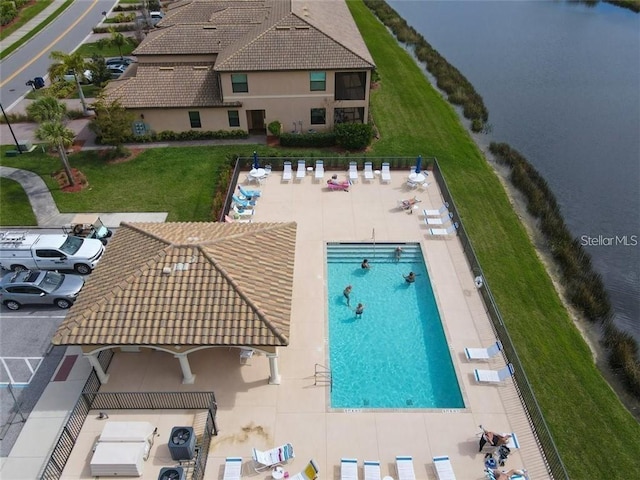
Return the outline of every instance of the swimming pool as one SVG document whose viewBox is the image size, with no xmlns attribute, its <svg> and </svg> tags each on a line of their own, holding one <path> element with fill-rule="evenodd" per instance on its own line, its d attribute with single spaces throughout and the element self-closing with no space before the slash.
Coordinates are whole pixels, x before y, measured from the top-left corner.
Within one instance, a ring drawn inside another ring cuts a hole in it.
<svg viewBox="0 0 640 480">
<path fill-rule="evenodd" d="M 330 369 L 332 377 L 331 408 L 465 408 L 421 250 L 420 244 L 404 244 L 400 262 L 394 259 L 395 244 L 343 244 L 327 244 L 328 308 Z M 412 271 L 418 276 L 414 284 L 408 284 L 402 277 Z M 347 284 L 353 287 L 348 308 L 343 292 Z M 357 319 L 354 310 L 359 302 L 364 303 L 364 311 L 361 318 Z M 367 270 L 360 268 L 363 258 L 368 258 L 371 268 Z"/>
</svg>

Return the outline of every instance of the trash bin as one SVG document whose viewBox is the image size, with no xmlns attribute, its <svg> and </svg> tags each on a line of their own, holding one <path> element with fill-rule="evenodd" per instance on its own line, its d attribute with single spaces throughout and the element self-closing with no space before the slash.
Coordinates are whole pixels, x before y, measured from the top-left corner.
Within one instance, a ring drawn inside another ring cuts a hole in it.
<svg viewBox="0 0 640 480">
<path fill-rule="evenodd" d="M 44 87 L 45 86 L 45 82 L 43 77 L 35 77 L 34 80 L 33 79 L 35 89 L 39 89 Z"/>
</svg>

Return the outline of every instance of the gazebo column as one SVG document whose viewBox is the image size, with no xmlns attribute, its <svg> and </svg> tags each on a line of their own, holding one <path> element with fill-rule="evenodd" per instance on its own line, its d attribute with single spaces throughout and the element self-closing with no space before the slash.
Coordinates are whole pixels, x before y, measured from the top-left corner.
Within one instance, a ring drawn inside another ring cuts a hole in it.
<svg viewBox="0 0 640 480">
<path fill-rule="evenodd" d="M 183 376 L 182 384 L 193 384 L 195 381 L 195 375 L 192 374 L 189 363 L 188 358 L 186 353 L 182 354 L 176 354 L 175 356 L 179 361 Z"/>
<path fill-rule="evenodd" d="M 271 354 L 267 354 L 267 358 L 269 359 L 270 373 L 269 384 L 275 385 L 279 385 L 281 382 L 281 378 L 278 369 L 278 355 L 277 351 Z"/>
<path fill-rule="evenodd" d="M 98 359 L 98 353 L 91 354 L 86 354 L 84 355 L 88 360 L 91 365 L 95 371 L 101 384 L 106 384 L 109 379 L 109 375 L 104 372 L 100 363 Z"/>
</svg>

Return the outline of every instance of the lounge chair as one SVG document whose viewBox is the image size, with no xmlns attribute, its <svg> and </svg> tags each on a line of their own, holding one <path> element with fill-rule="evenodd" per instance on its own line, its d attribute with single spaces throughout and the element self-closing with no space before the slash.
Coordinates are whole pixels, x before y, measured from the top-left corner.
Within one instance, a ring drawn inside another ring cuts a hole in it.
<svg viewBox="0 0 640 480">
<path fill-rule="evenodd" d="M 238 189 L 241 195 L 240 199 L 244 197 L 245 200 L 251 200 L 257 198 L 261 196 L 261 191 L 259 190 L 249 190 L 245 189 L 240 185 L 238 185 Z"/>
<path fill-rule="evenodd" d="M 456 230 L 458 226 L 457 222 L 452 224 L 446 228 L 433 228 L 429 229 L 430 234 L 434 236 L 444 236 L 449 235 L 455 233 Z"/>
<path fill-rule="evenodd" d="M 223 480 L 240 480 L 242 471 L 242 457 L 226 457 L 224 472 L 223 476 Z"/>
<path fill-rule="evenodd" d="M 358 472 L 357 459 L 351 458 L 341 458 L 341 480 L 358 480 Z"/>
<path fill-rule="evenodd" d="M 494 343 L 494 344 L 487 348 L 466 348 L 464 349 L 466 357 L 470 360 L 483 359 L 489 359 L 493 357 L 499 353 L 502 349 L 502 344 L 498 341 Z"/>
<path fill-rule="evenodd" d="M 364 480 L 381 480 L 381 476 L 380 463 L 379 461 L 368 461 L 364 460 Z"/>
<path fill-rule="evenodd" d="M 439 209 L 435 210 L 431 209 L 427 209 L 423 210 L 423 215 L 426 217 L 432 216 L 436 217 L 440 217 L 447 213 L 448 213 L 448 204 L 443 204 Z"/>
<path fill-rule="evenodd" d="M 358 179 L 357 162 L 354 162 L 354 161 L 349 163 L 349 173 L 348 171 L 349 176 L 349 180 L 354 183 L 357 182 Z"/>
<path fill-rule="evenodd" d="M 350 187 L 350 183 L 347 181 L 345 181 L 339 184 L 331 183 L 330 179 L 328 182 L 327 180 L 327 185 L 328 189 L 333 191 L 336 190 L 348 191 Z"/>
<path fill-rule="evenodd" d="M 317 478 L 319 470 L 314 460 L 312 458 L 303 471 L 289 478 L 289 480 L 314 480 Z"/>
<path fill-rule="evenodd" d="M 290 181 L 292 178 L 292 169 L 291 162 L 286 160 L 283 164 L 283 171 L 282 180 L 285 181 Z"/>
<path fill-rule="evenodd" d="M 240 207 L 245 208 L 250 208 L 256 205 L 256 201 L 254 200 L 244 200 L 235 195 L 232 195 L 232 199 L 234 203 Z"/>
<path fill-rule="evenodd" d="M 317 160 L 315 166 L 315 171 L 314 178 L 318 180 L 323 180 L 324 178 L 324 167 L 323 160 Z"/>
<path fill-rule="evenodd" d="M 436 457 L 433 457 L 434 466 L 436 471 L 436 474 L 439 480 L 454 480 L 456 479 L 450 459 L 448 456 L 440 456 Z"/>
<path fill-rule="evenodd" d="M 398 476 L 398 480 L 416 480 L 415 473 L 413 463 L 413 458 L 410 456 L 396 456 L 396 465 Z"/>
<path fill-rule="evenodd" d="M 417 204 L 421 202 L 421 200 L 418 200 L 414 195 L 414 197 L 402 200 L 399 200 L 397 203 L 399 209 L 405 210 L 409 210 L 413 208 L 418 208 Z"/>
<path fill-rule="evenodd" d="M 370 181 L 374 179 L 374 174 L 373 169 L 372 162 L 365 162 L 364 167 L 364 172 L 363 172 L 365 180 Z"/>
<path fill-rule="evenodd" d="M 522 469 L 523 474 L 516 473 L 510 476 L 510 480 L 529 480 L 529 478 L 526 472 L 526 470 Z M 496 480 L 496 478 L 493 474 L 492 470 L 488 468 L 486 469 L 485 470 L 485 479 L 488 480 Z"/>
<path fill-rule="evenodd" d="M 296 179 L 301 179 L 305 177 L 306 175 L 306 162 L 303 160 L 298 160 L 298 164 L 296 174 Z"/>
<path fill-rule="evenodd" d="M 384 162 L 386 163 L 382 163 L 381 176 L 381 178 L 382 182 L 387 183 L 391 182 L 390 165 L 388 162 Z"/>
<path fill-rule="evenodd" d="M 499 370 L 483 370 L 475 369 L 474 374 L 477 381 L 483 383 L 499 383 L 510 377 L 514 374 L 514 368 L 511 363 Z"/>
<path fill-rule="evenodd" d="M 441 217 L 426 217 L 424 221 L 428 225 L 444 225 L 452 221 L 452 215 L 450 212 L 448 215 L 444 215 Z"/>
<path fill-rule="evenodd" d="M 264 471 L 274 467 L 288 462 L 289 460 L 294 458 L 294 451 L 292 445 L 290 443 L 265 451 L 261 451 L 254 448 L 252 456 L 254 463 L 254 469 L 258 472 Z"/>
</svg>

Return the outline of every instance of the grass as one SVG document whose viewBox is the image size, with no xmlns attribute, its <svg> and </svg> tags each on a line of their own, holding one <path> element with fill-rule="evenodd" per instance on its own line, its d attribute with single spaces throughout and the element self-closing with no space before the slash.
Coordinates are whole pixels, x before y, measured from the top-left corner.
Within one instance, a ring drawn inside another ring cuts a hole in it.
<svg viewBox="0 0 640 480">
<path fill-rule="evenodd" d="M 0 40 L 4 39 L 13 33 L 24 25 L 49 6 L 54 0 L 40 0 L 31 5 L 30 5 L 19 11 L 17 20 L 10 25 L 2 27 L 0 31 Z"/>
<path fill-rule="evenodd" d="M 430 85 L 416 64 L 360 1 L 348 2 L 378 67 L 382 83 L 372 94 L 371 109 L 382 138 L 373 145 L 371 156 L 435 155 L 439 161 L 488 280 L 571 478 L 612 478 L 612 472 L 634 472 L 640 455 L 640 426 L 624 408 L 596 368 L 589 350 L 562 304 L 546 271 L 541 263 L 500 182 L 460 122 L 454 110 Z M 35 152 L 21 158 L 0 157 L 1 164 L 31 170 L 41 175 L 50 188 L 60 211 L 169 211 L 169 221 L 210 221 L 211 200 L 217 188 L 217 173 L 229 154 L 248 156 L 256 149 L 260 156 L 268 156 L 275 151 L 264 146 L 240 145 L 235 147 L 172 148 L 147 150 L 130 162 L 107 165 L 91 151 L 70 156 L 71 165 L 86 173 L 91 188 L 78 194 L 63 194 L 50 178 L 50 173 L 60 168 L 60 160 Z M 1 197 L 0 219 L 8 218 L 7 209 L 14 209 L 14 200 L 9 204 Z"/>
<path fill-rule="evenodd" d="M 19 40 L 4 49 L 0 53 L 0 60 L 5 58 L 27 42 L 52 22 L 65 10 L 72 4 L 74 0 L 67 0 L 57 9 L 42 22 L 26 34 Z"/>
<path fill-rule="evenodd" d="M 94 54 L 100 55 L 106 58 L 113 57 L 120 57 L 120 52 L 116 46 L 105 46 L 101 48 L 97 41 L 92 43 L 84 43 L 76 50 L 86 58 L 90 58 Z M 137 46 L 129 42 L 126 45 L 122 46 L 122 55 L 125 56 L 130 55 Z"/>
<path fill-rule="evenodd" d="M 36 225 L 36 218 L 31 208 L 28 198 L 21 185 L 13 180 L 4 177 L 0 177 L 0 204 L 5 205 L 10 205 L 12 208 L 0 208 L 0 225 L 5 226 L 25 226 Z"/>
</svg>

